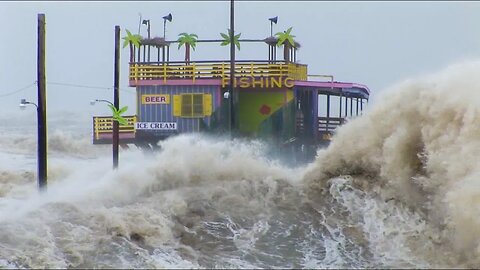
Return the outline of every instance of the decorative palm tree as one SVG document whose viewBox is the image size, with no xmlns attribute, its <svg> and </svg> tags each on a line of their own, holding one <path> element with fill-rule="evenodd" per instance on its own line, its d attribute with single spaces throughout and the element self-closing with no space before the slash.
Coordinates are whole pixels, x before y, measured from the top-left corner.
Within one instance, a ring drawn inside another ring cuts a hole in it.
<svg viewBox="0 0 480 270">
<path fill-rule="evenodd" d="M 283 43 L 284 49 L 284 58 L 286 62 L 290 61 L 290 53 L 291 48 L 295 48 L 296 46 L 294 39 L 292 39 L 296 36 L 290 34 L 292 29 L 292 27 L 290 27 L 287 31 L 281 32 L 276 33 L 275 36 L 277 36 L 278 40 L 277 42 L 277 46 L 281 46 Z"/>
<path fill-rule="evenodd" d="M 118 122 L 120 126 L 121 125 L 125 125 L 124 126 L 128 124 L 125 118 L 124 118 L 120 115 L 124 113 L 128 110 L 128 106 L 125 106 L 121 108 L 118 110 L 113 105 L 109 104 L 108 105 L 111 110 L 112 110 L 113 120 Z"/>
<path fill-rule="evenodd" d="M 137 47 L 137 48 L 140 47 L 140 43 L 142 39 L 142 36 L 137 34 L 131 34 L 131 32 L 130 31 L 126 29 L 127 36 L 123 37 L 122 39 L 124 40 L 123 47 L 124 48 L 128 45 L 129 45 L 130 51 L 130 62 L 133 62 L 134 54 L 134 49 L 133 46 Z"/>
<path fill-rule="evenodd" d="M 227 28 L 228 34 L 228 35 L 224 33 L 220 33 L 220 34 L 224 39 L 220 45 L 223 46 L 229 45 L 231 41 L 232 33 L 229 28 L 228 30 Z M 240 44 L 239 39 L 241 35 L 241 33 L 237 34 L 239 35 L 234 35 L 233 37 L 235 46 L 236 46 L 239 51 L 240 49 Z"/>
<path fill-rule="evenodd" d="M 188 63 L 190 62 L 190 46 L 194 51 L 195 49 L 198 37 L 196 34 L 192 34 L 182 33 L 178 35 L 180 36 L 177 41 L 179 42 L 178 49 L 182 48 L 180 47 L 184 45 L 185 45 L 185 62 Z"/>
</svg>

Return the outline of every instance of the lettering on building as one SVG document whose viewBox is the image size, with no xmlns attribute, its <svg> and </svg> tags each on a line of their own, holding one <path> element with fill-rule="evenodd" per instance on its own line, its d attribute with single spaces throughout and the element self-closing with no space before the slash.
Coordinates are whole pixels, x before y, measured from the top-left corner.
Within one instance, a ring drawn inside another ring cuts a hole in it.
<svg viewBox="0 0 480 270">
<path fill-rule="evenodd" d="M 137 122 L 135 125 L 135 129 L 138 130 L 177 130 L 177 123 L 175 122 Z"/>
<path fill-rule="evenodd" d="M 294 86 L 294 79 L 287 77 L 259 77 L 261 78 L 253 77 L 242 77 L 234 79 L 234 87 L 237 88 L 280 88 L 284 87 L 291 88 Z M 222 87 L 226 87 L 230 83 L 229 78 L 224 77 L 222 80 Z"/>
<path fill-rule="evenodd" d="M 168 94 L 145 94 L 141 96 L 142 104 L 170 104 L 170 95 Z"/>
</svg>

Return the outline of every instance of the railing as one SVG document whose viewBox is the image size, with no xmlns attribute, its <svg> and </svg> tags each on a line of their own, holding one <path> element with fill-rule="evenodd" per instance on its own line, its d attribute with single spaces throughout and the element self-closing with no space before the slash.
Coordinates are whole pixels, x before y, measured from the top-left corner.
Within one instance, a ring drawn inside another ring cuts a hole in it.
<svg viewBox="0 0 480 270">
<path fill-rule="evenodd" d="M 230 77 L 230 62 L 216 62 L 200 61 L 191 63 L 179 62 L 170 62 L 166 63 L 156 62 L 136 62 L 130 63 L 130 69 L 129 80 L 135 82 L 141 80 L 162 80 L 165 82 L 170 79 L 191 79 L 194 83 L 196 79 L 206 79 L 217 78 L 221 79 Z M 307 66 L 293 63 L 289 63 L 282 61 L 271 62 L 265 61 L 236 61 L 235 66 L 235 77 L 242 77 L 246 76 L 253 77 L 288 77 L 294 80 L 307 80 Z"/>
<path fill-rule="evenodd" d="M 322 139 L 323 140 L 330 140 L 333 133 L 340 125 L 344 124 L 345 120 L 344 118 L 332 117 L 326 118 L 328 117 L 319 117 L 317 118 L 318 124 L 318 137 Z M 297 134 L 299 135 L 303 135 L 305 131 L 305 127 L 304 118 L 302 117 L 297 117 L 296 120 L 296 124 Z"/>
<path fill-rule="evenodd" d="M 96 117 L 93 117 L 93 126 L 94 140 L 99 140 L 106 137 L 110 137 L 113 132 L 113 121 L 112 117 L 100 116 Z M 126 133 L 131 133 L 135 134 L 135 130 L 136 116 L 124 116 L 125 120 L 127 121 L 127 125 L 119 125 L 119 136 Z M 101 136 L 103 135 L 109 135 L 107 136 Z"/>
<path fill-rule="evenodd" d="M 318 117 L 318 131 L 321 132 L 331 132 L 335 130 L 336 128 L 344 123 L 344 119 L 342 118 L 328 117 L 330 118 L 324 117 Z"/>
<path fill-rule="evenodd" d="M 296 119 L 296 129 L 298 134 L 304 134 L 304 129 L 305 131 L 304 124 L 304 118 L 302 115 L 301 117 L 297 116 Z"/>
</svg>

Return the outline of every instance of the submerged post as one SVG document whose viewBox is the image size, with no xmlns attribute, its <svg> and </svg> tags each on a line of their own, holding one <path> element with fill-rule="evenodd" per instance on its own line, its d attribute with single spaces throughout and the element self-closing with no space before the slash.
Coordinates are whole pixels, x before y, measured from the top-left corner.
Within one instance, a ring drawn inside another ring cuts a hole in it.
<svg viewBox="0 0 480 270">
<path fill-rule="evenodd" d="M 45 190 L 47 186 L 47 144 L 46 139 L 47 135 L 46 118 L 46 87 L 45 64 L 45 14 L 38 14 L 38 34 L 37 57 L 37 82 L 38 90 L 37 94 L 38 100 L 37 112 L 38 130 L 38 185 L 40 190 Z"/>
<path fill-rule="evenodd" d="M 119 111 L 119 75 L 120 53 L 119 45 L 120 41 L 120 26 L 116 25 L 115 28 L 115 49 L 114 58 L 115 56 L 114 63 L 114 107 Z M 113 167 L 114 169 L 118 168 L 119 158 L 119 123 L 112 118 L 113 130 L 112 146 L 113 158 Z"/>
<path fill-rule="evenodd" d="M 234 28 L 234 0 L 230 0 L 230 29 L 231 33 L 230 38 L 230 122 L 230 131 L 231 135 L 232 135 L 235 125 L 235 113 L 234 109 L 235 103 L 234 101 L 235 97 L 234 91 L 235 61 L 235 57 Z"/>
</svg>

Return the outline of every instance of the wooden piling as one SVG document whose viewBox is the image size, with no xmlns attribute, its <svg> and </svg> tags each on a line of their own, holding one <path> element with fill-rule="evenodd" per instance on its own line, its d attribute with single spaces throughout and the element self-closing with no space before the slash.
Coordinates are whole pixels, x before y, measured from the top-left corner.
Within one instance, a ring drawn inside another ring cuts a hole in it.
<svg viewBox="0 0 480 270">
<path fill-rule="evenodd" d="M 230 126 L 229 124 L 230 129 L 230 133 L 232 134 L 235 126 L 235 94 L 234 90 L 235 68 L 235 49 L 234 36 L 235 32 L 234 27 L 234 0 L 230 0 L 230 29 L 231 33 L 230 38 L 230 111 Z"/>
<path fill-rule="evenodd" d="M 37 56 L 37 82 L 38 90 L 37 94 L 38 100 L 37 110 L 38 132 L 38 185 L 40 190 L 45 190 L 47 186 L 47 134 L 46 111 L 46 90 L 45 57 L 45 14 L 38 14 L 38 33 Z"/>
<path fill-rule="evenodd" d="M 115 28 L 115 38 L 114 69 L 114 107 L 119 111 L 119 81 L 120 77 L 119 73 L 120 57 L 120 26 L 116 25 Z M 112 120 L 113 124 L 113 140 L 112 144 L 113 160 L 113 167 L 114 169 L 118 168 L 119 158 L 119 125 L 118 121 Z"/>
</svg>

